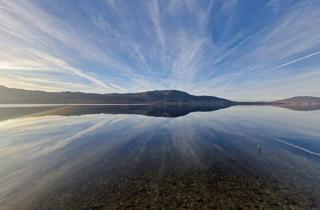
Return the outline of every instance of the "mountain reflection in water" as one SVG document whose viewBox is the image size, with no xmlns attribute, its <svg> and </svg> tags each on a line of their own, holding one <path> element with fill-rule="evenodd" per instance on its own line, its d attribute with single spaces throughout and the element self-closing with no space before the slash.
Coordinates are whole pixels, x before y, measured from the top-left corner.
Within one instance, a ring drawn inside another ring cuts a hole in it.
<svg viewBox="0 0 320 210">
<path fill-rule="evenodd" d="M 107 106 L 58 106 L 60 107 L 1 108 L 0 137 L 0 209 L 104 209 L 127 208 L 131 209 L 170 208 L 271 208 L 296 208 L 303 209 L 320 208 L 320 111 L 304 112 L 266 106 L 237 106 L 224 109 L 201 107 L 202 110 L 185 107 Z"/>
<path fill-rule="evenodd" d="M 34 105 L 30 106 L 26 105 L 24 106 L 23 105 L 16 107 L 12 107 L 8 106 L 0 108 L 0 120 L 16 117 L 35 116 L 61 115 L 64 116 L 83 115 L 88 114 L 133 114 L 149 116 L 160 117 L 178 117 L 186 115 L 192 112 L 202 112 L 215 111 L 221 109 L 229 107 L 227 106 L 201 106 L 173 105 L 169 106 L 153 105 L 46 105 L 48 106 Z"/>
</svg>

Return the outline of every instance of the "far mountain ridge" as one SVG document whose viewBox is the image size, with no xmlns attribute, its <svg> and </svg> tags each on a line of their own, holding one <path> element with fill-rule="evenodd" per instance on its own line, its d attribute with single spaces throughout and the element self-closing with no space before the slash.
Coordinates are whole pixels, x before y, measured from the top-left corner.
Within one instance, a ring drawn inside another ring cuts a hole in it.
<svg viewBox="0 0 320 210">
<path fill-rule="evenodd" d="M 315 110 L 319 110 L 320 108 L 320 97 L 306 96 L 295 96 L 297 97 L 293 97 L 281 100 L 275 101 L 273 101 L 271 105 L 287 108 L 294 110 L 309 110 L 307 111 Z"/>
<path fill-rule="evenodd" d="M 16 89 L 0 86 L 0 104 L 178 104 L 176 103 L 195 105 L 211 105 L 221 107 L 234 105 L 235 102 L 222 98 L 211 96 L 195 96 L 185 92 L 177 90 L 159 90 L 134 93 L 121 93 L 99 94 L 93 93 L 71 92 L 50 92 Z"/>
<path fill-rule="evenodd" d="M 302 103 L 315 104 L 320 104 L 320 97 L 308 96 L 294 96 L 296 97 L 291 97 L 286 99 L 274 101 L 274 103 L 300 103 L 298 104 Z"/>
<path fill-rule="evenodd" d="M 11 88 L 8 88 L 4 86 L 0 86 L 0 104 L 151 104 L 149 105 L 158 104 L 178 104 L 199 105 L 223 107 L 237 105 L 270 105 L 296 107 L 296 106 L 300 108 L 306 106 L 320 106 L 320 98 L 311 96 L 298 96 L 285 99 L 268 102 L 263 101 L 255 102 L 237 102 L 213 96 L 197 96 L 189 94 L 189 93 L 177 90 L 158 90 L 133 93 L 114 93 L 102 94 L 94 93 L 72 92 L 47 92 L 35 90 L 27 90 Z"/>
</svg>

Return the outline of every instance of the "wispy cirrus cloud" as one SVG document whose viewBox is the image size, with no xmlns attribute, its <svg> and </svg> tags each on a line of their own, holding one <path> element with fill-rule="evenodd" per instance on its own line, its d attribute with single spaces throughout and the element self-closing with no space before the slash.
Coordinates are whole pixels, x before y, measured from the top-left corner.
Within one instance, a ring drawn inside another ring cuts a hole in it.
<svg viewBox="0 0 320 210">
<path fill-rule="evenodd" d="M 306 83 L 303 74 L 319 75 L 320 26 L 316 21 L 320 19 L 319 4 L 316 0 L 298 1 L 285 0 L 281 1 L 272 0 L 268 1 L 224 1 L 220 0 L 202 1 L 186 0 L 161 1 L 157 0 L 132 2 L 124 0 L 116 1 L 110 0 L 102 1 L 66 1 L 58 0 L 54 2 L 33 0 L 13 1 L 0 0 L 0 84 L 15 87 L 56 91 L 65 90 L 95 92 L 130 92 L 157 89 L 179 89 L 198 94 L 208 94 L 222 96 L 232 99 L 259 99 L 263 97 L 272 98 L 277 86 L 283 90 L 276 97 L 286 97 L 298 94 L 317 95 L 320 88 L 320 77 L 315 78 L 314 88 L 292 88 L 295 83 L 284 83 L 285 79 L 301 84 Z M 274 87 L 267 88 L 271 81 Z"/>
</svg>

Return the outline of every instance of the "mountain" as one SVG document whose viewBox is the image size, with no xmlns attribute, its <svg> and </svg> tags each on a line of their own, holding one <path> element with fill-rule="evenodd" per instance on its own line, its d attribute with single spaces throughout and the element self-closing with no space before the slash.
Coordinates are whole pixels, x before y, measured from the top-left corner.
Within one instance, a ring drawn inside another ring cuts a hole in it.
<svg viewBox="0 0 320 210">
<path fill-rule="evenodd" d="M 315 110 L 319 110 L 320 108 L 320 99 L 319 97 L 305 96 L 296 96 L 298 97 L 293 97 L 281 100 L 279 100 L 271 102 L 271 105 L 282 107 L 294 110 L 306 110 L 304 111 L 310 110 L 308 111 Z"/>
<path fill-rule="evenodd" d="M 0 104 L 132 104 L 165 105 L 187 105 L 189 106 L 221 108 L 237 105 L 271 105 L 283 107 L 296 110 L 311 110 L 320 109 L 320 98 L 309 96 L 301 96 L 269 102 L 237 102 L 212 96 L 196 96 L 177 90 L 160 90 L 135 93 L 127 93 L 119 94 L 115 93 L 109 94 L 99 94 L 76 92 L 48 92 L 17 89 L 0 86 Z"/>
<path fill-rule="evenodd" d="M 210 96 L 196 96 L 188 94 L 188 93 L 176 90 L 162 90 L 134 93 L 118 94 L 114 93 L 110 94 L 97 94 L 77 92 L 48 92 L 27 90 L 8 88 L 0 85 L 0 104 L 170 104 L 184 104 L 200 106 L 198 105 L 222 107 L 234 105 L 235 102 L 221 98 Z"/>
<path fill-rule="evenodd" d="M 281 100 L 275 101 L 271 102 L 273 103 L 280 104 L 290 104 L 301 105 L 305 105 L 320 104 L 320 99 L 319 97 L 305 96 L 296 96 L 298 97 L 293 97 Z"/>
</svg>

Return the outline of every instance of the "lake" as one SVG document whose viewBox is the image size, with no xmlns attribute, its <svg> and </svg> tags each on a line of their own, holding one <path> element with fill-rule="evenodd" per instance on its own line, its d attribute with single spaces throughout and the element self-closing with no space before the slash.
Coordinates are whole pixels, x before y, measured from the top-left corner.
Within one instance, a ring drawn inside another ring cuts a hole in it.
<svg viewBox="0 0 320 210">
<path fill-rule="evenodd" d="M 174 209 L 180 208 L 191 209 L 220 208 L 231 209 L 239 208 L 296 209 L 320 209 L 320 110 L 308 111 L 297 111 L 273 106 L 237 106 L 221 109 L 174 107 L 117 106 L 98 106 L 87 106 L 1 107 L 0 113 L 0 209 L 151 209 L 155 208 Z"/>
</svg>

